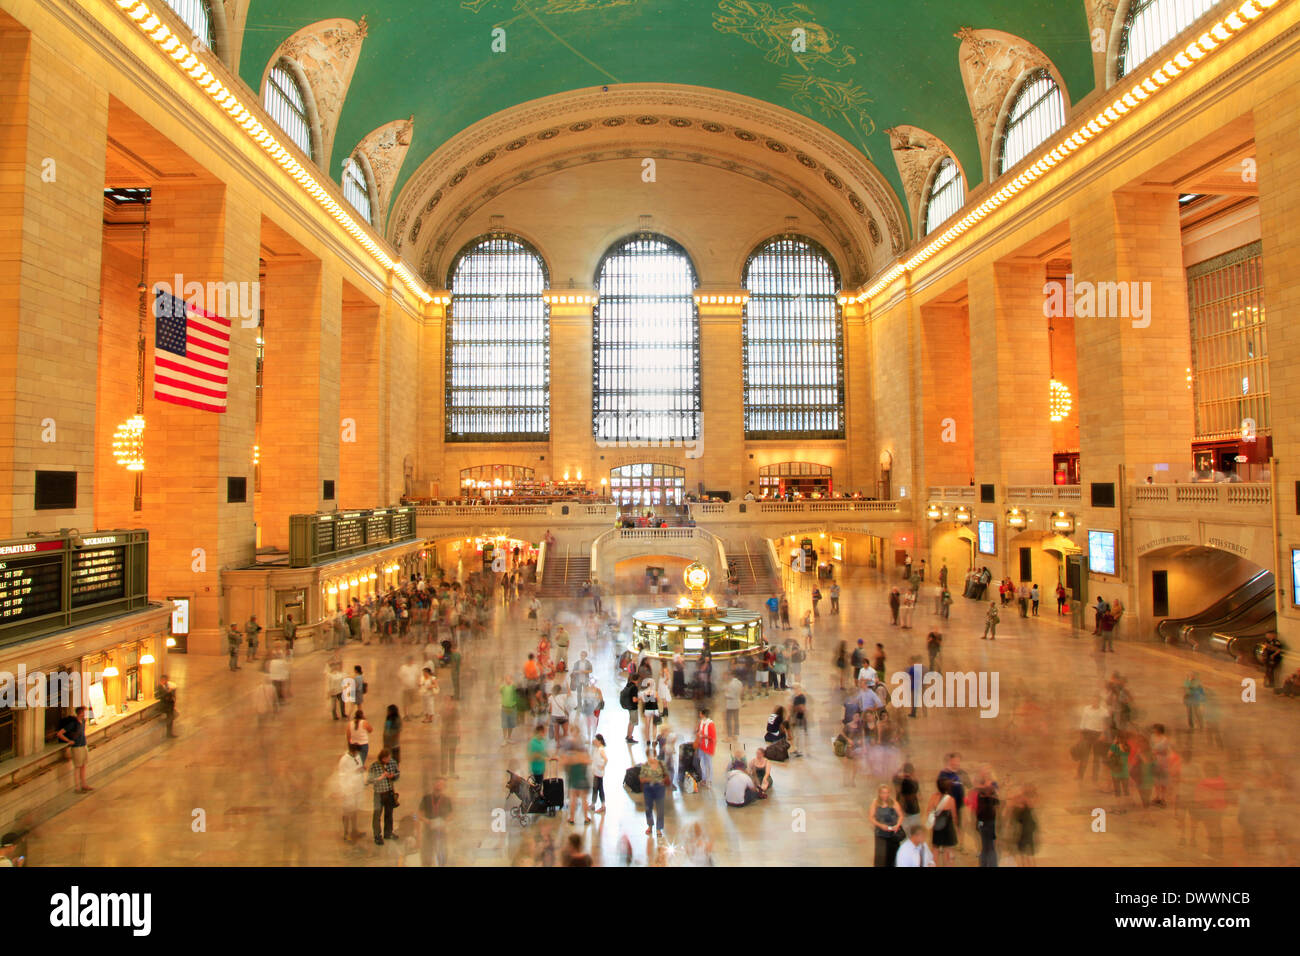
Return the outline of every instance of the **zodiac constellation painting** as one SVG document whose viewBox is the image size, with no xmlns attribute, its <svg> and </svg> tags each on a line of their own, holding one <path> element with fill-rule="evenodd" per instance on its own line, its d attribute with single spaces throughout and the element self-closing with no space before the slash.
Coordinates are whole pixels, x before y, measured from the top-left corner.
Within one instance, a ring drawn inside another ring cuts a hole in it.
<svg viewBox="0 0 1300 956">
<path fill-rule="evenodd" d="M 713 15 L 715 29 L 722 33 L 736 35 L 764 52 L 764 60 L 787 68 L 792 58 L 805 70 L 818 63 L 838 69 L 856 63 L 851 46 L 843 46 L 836 52 L 837 41 L 833 33 L 815 22 L 813 10 L 801 4 L 792 4 L 777 10 L 767 3 L 755 3 L 748 0 L 719 0 L 719 12 Z M 795 52 L 791 40 L 795 30 L 803 30 L 803 49 Z"/>
<path fill-rule="evenodd" d="M 866 139 L 875 132 L 876 127 L 865 106 L 873 102 L 867 95 L 865 90 L 850 80 L 835 81 L 812 75 L 783 75 L 778 86 L 791 92 L 793 104 L 809 113 L 819 111 L 829 117 L 841 120 L 858 134 L 860 146 L 870 159 L 871 155 L 865 144 Z"/>
<path fill-rule="evenodd" d="M 533 14 L 550 15 L 591 12 L 615 7 L 635 5 L 639 0 L 516 0 L 513 9 L 523 15 Z M 461 8 L 477 14 L 500 0 L 461 0 Z"/>
</svg>

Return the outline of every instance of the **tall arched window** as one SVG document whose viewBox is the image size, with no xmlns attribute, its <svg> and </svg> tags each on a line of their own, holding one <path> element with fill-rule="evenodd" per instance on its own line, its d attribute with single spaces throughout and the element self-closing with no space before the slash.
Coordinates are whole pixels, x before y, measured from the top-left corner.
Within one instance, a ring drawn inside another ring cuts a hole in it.
<svg viewBox="0 0 1300 956">
<path fill-rule="evenodd" d="M 694 298 L 698 278 L 686 252 L 672 240 L 653 234 L 641 234 L 618 242 L 603 256 L 596 274 L 597 303 L 593 315 L 593 432 L 598 441 L 694 442 L 699 436 L 700 396 L 699 320 Z"/>
<path fill-rule="evenodd" d="M 350 157 L 344 161 L 342 176 L 342 185 L 345 198 L 368 224 L 373 224 L 372 216 L 369 181 L 364 170 L 355 157 Z"/>
<path fill-rule="evenodd" d="M 944 157 L 940 162 L 933 178 L 926 201 L 924 217 L 925 223 L 925 234 L 929 234 L 961 208 L 965 200 L 965 189 L 963 176 L 955 161 L 950 157 Z"/>
<path fill-rule="evenodd" d="M 166 0 L 168 6 L 177 14 L 190 30 L 192 34 L 200 40 L 210 49 L 214 49 L 214 34 L 212 26 L 211 13 L 207 0 Z"/>
<path fill-rule="evenodd" d="M 1219 0 L 1133 0 L 1127 12 L 1121 34 L 1116 66 L 1117 78 L 1127 75 L 1213 7 L 1218 4 Z"/>
<path fill-rule="evenodd" d="M 270 70 L 264 92 L 264 106 L 278 125 L 309 158 L 313 158 L 311 126 L 307 111 L 305 97 L 297 79 L 282 61 Z"/>
<path fill-rule="evenodd" d="M 742 327 L 745 437 L 749 439 L 786 438 L 832 439 L 844 437 L 844 403 L 842 323 L 836 295 L 840 286 L 833 261 L 819 245 L 801 236 L 782 236 L 767 241 L 752 253 L 744 269 L 743 286 L 749 293 Z"/>
<path fill-rule="evenodd" d="M 1005 124 L 998 159 L 998 175 L 1013 167 L 1065 124 L 1065 106 L 1063 93 L 1048 71 L 1043 67 L 1029 74 L 1022 83 L 1014 99 Z"/>
<path fill-rule="evenodd" d="M 548 287 L 548 276 L 542 257 L 520 238 L 507 235 L 493 235 L 474 240 L 457 255 L 448 278 L 451 301 L 446 330 L 446 388 L 445 437 L 448 442 L 504 441 L 546 441 L 550 436 L 549 419 L 549 308 L 542 295 Z"/>
</svg>

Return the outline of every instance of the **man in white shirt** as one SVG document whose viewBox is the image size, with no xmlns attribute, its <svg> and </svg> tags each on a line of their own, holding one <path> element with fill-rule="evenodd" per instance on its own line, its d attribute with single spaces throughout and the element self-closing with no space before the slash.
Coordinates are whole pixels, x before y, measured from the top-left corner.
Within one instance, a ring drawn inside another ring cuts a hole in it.
<svg viewBox="0 0 1300 956">
<path fill-rule="evenodd" d="M 744 685 L 734 672 L 724 689 L 724 697 L 725 701 L 724 720 L 726 735 L 729 740 L 738 739 L 741 702 L 743 697 Z"/>
<path fill-rule="evenodd" d="M 729 807 L 738 808 L 754 803 L 759 799 L 758 791 L 749 775 L 743 770 L 737 768 L 729 771 L 727 777 L 725 787 L 725 799 Z"/>
<path fill-rule="evenodd" d="M 1102 754 L 1100 749 L 1103 736 L 1110 728 L 1110 716 L 1103 699 L 1099 697 L 1083 708 L 1080 721 L 1081 740 L 1077 745 L 1081 750 L 1076 779 L 1082 781 L 1090 756 L 1092 760 L 1092 779 L 1094 784 L 1098 783 L 1099 770 Z"/>
<path fill-rule="evenodd" d="M 414 656 L 408 655 L 404 664 L 398 668 L 399 685 L 401 690 L 402 712 L 404 719 L 411 719 L 418 697 L 418 684 L 420 672 Z"/>
<path fill-rule="evenodd" d="M 895 867 L 932 867 L 936 865 L 934 855 L 924 840 L 925 829 L 918 825 L 912 827 L 909 833 L 909 839 L 900 846 L 896 854 Z"/>
</svg>

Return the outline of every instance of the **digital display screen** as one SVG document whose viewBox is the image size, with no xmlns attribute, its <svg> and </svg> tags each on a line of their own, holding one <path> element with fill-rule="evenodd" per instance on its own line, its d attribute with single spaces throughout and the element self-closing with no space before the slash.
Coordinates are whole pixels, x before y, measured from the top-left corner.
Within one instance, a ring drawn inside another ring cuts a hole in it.
<svg viewBox="0 0 1300 956">
<path fill-rule="evenodd" d="M 1111 575 L 1116 574 L 1115 533 L 1110 531 L 1089 530 L 1088 534 L 1089 548 L 1089 567 L 1092 572 Z"/>
<path fill-rule="evenodd" d="M 61 610 L 63 559 L 62 551 L 53 551 L 31 557 L 0 559 L 0 624 L 8 624 L 57 612 Z"/>
<path fill-rule="evenodd" d="M 189 634 L 189 612 L 190 600 L 186 598 L 172 598 L 173 606 L 170 624 L 172 634 L 183 636 Z"/>
<path fill-rule="evenodd" d="M 123 598 L 125 594 L 125 547 L 74 551 L 72 555 L 71 576 L 71 606 L 77 608 Z"/>
<path fill-rule="evenodd" d="M 1293 582 L 1293 603 L 1300 607 L 1300 549 L 1292 549 L 1291 553 Z"/>
<path fill-rule="evenodd" d="M 978 549 L 981 554 L 996 555 L 995 529 L 995 522 L 982 520 L 978 524 Z"/>
</svg>

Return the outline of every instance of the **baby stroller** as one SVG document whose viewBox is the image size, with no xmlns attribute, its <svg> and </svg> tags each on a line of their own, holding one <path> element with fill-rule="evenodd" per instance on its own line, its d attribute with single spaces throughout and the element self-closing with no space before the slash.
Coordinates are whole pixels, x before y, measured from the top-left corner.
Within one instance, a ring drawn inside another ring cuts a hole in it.
<svg viewBox="0 0 1300 956">
<path fill-rule="evenodd" d="M 510 815 L 523 828 L 529 825 L 532 815 L 546 813 L 547 805 L 542 793 L 541 787 L 530 779 L 507 770 L 508 779 L 506 785 L 507 794 L 515 796 L 518 803 L 509 809 Z"/>
</svg>

